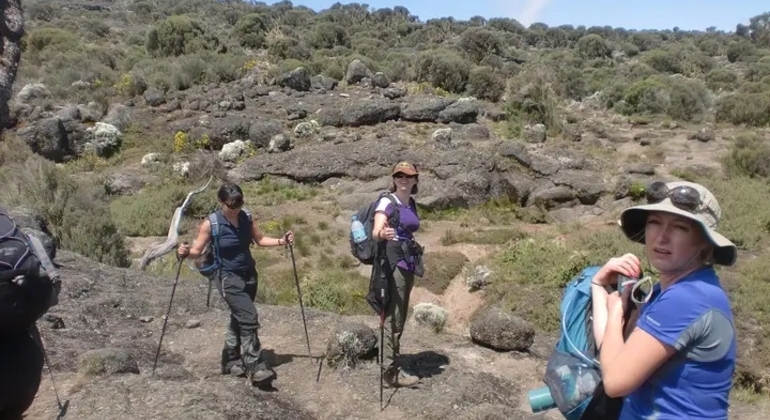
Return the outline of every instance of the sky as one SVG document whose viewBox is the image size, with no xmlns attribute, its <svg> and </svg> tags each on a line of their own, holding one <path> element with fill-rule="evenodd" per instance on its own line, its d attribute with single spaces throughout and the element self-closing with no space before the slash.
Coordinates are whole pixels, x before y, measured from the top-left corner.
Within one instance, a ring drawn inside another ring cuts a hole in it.
<svg viewBox="0 0 770 420">
<path fill-rule="evenodd" d="M 722 0 L 472 0 L 358 0 L 359 4 L 366 4 L 374 8 L 405 6 L 423 22 L 429 19 L 450 16 L 464 21 L 477 14 L 486 18 L 501 17 L 514 18 L 526 26 L 535 22 L 543 22 L 550 26 L 573 25 L 622 27 L 628 29 L 672 29 L 677 26 L 682 30 L 704 30 L 712 25 L 719 30 L 734 31 L 738 23 L 748 24 L 750 18 L 770 10 L 770 2 L 757 0 L 740 0 L 736 1 Z M 293 5 L 304 5 L 318 12 L 329 7 L 337 0 L 292 0 Z M 352 2 L 340 0 L 343 5 Z M 263 0 L 270 5 L 274 1 Z"/>
</svg>

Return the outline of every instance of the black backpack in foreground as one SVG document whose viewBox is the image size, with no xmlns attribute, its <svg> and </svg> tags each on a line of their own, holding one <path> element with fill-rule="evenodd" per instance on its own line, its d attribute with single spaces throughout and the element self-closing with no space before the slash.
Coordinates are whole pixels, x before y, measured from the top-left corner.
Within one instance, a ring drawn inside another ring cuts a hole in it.
<svg viewBox="0 0 770 420">
<path fill-rule="evenodd" d="M 60 285 L 55 269 L 39 239 L 22 231 L 6 211 L 0 207 L 0 334 L 17 333 L 28 329 L 53 306 L 57 304 Z"/>
</svg>

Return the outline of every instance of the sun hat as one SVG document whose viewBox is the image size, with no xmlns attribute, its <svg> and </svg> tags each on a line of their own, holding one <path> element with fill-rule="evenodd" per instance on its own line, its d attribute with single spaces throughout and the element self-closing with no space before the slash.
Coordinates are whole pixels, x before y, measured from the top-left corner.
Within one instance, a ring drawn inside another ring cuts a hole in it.
<svg viewBox="0 0 770 420">
<path fill-rule="evenodd" d="M 395 165 L 393 170 L 392 175 L 399 173 L 403 173 L 411 176 L 418 175 L 417 169 L 415 165 L 407 161 L 401 161 Z"/>
<path fill-rule="evenodd" d="M 633 241 L 644 244 L 644 237 L 647 215 L 648 211 L 661 211 L 681 216 L 694 221 L 699 224 L 715 248 L 713 254 L 713 263 L 725 266 L 731 266 L 737 261 L 737 247 L 728 239 L 716 231 L 719 222 L 721 218 L 721 209 L 715 196 L 706 188 L 700 184 L 684 181 L 677 181 L 665 183 L 660 180 L 651 184 L 647 189 L 647 204 L 628 208 L 621 213 L 619 223 L 626 237 Z"/>
</svg>

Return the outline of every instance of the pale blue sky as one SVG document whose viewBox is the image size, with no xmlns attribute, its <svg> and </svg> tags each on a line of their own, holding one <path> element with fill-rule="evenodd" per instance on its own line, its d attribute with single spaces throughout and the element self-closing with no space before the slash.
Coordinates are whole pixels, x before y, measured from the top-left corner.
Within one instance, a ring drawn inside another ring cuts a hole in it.
<svg viewBox="0 0 770 420">
<path fill-rule="evenodd" d="M 539 21 L 555 27 L 563 24 L 580 25 L 607 25 L 629 29 L 671 29 L 676 26 L 683 30 L 704 30 L 712 25 L 721 30 L 734 31 L 737 23 L 748 24 L 749 18 L 770 10 L 770 2 L 757 0 L 535 0 L 373 0 L 359 2 L 375 8 L 405 6 L 422 21 L 433 18 L 451 16 L 461 20 L 466 20 L 475 14 L 485 17 L 508 17 L 516 19 L 526 25 Z M 318 11 L 330 7 L 335 0 L 293 0 L 293 4 L 306 6 Z M 272 0 L 262 0 L 271 5 Z M 339 1 L 345 5 L 351 1 Z"/>
</svg>

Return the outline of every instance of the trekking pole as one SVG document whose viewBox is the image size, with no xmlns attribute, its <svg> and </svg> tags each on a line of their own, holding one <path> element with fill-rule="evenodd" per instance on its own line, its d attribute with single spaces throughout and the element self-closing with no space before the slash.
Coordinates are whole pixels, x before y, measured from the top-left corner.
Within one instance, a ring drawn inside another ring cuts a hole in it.
<svg viewBox="0 0 770 420">
<path fill-rule="evenodd" d="M 161 347 L 167 324 L 171 309 L 176 287 L 179 279 L 181 268 L 182 262 L 185 260 L 177 255 L 178 262 L 176 274 L 172 289 L 171 297 L 169 301 L 167 312 L 164 321 L 161 334 L 156 352 L 151 376 L 154 376 Z M 184 244 L 188 244 L 185 241 Z"/>
<path fill-rule="evenodd" d="M 42 335 L 37 329 L 37 336 L 39 340 L 39 345 L 42 352 L 47 369 L 51 378 L 51 382 L 53 387 L 59 411 L 55 420 L 59 420 L 63 419 L 67 412 L 70 403 L 69 399 L 62 403 L 55 382 L 51 364 L 48 357 L 47 352 L 43 343 L 42 339 Z"/>
<path fill-rule="evenodd" d="M 302 317 L 307 346 L 309 356 L 312 361 L 312 354 L 310 346 L 306 320 L 304 311 L 304 307 L 302 297 L 298 276 L 297 272 L 295 259 L 292 245 L 288 244 L 289 249 L 292 263 L 294 276 L 295 280 Z"/>
<path fill-rule="evenodd" d="M 383 373 L 384 347 L 384 324 L 385 314 L 384 309 L 380 316 L 380 389 L 379 389 L 380 407 L 382 412 L 384 410 L 383 403 L 383 380 L 384 382 Z"/>
<path fill-rule="evenodd" d="M 213 280 L 209 279 L 208 286 L 207 298 L 206 303 L 206 307 L 209 308 L 210 308 L 210 302 L 212 291 L 212 286 Z"/>
</svg>

